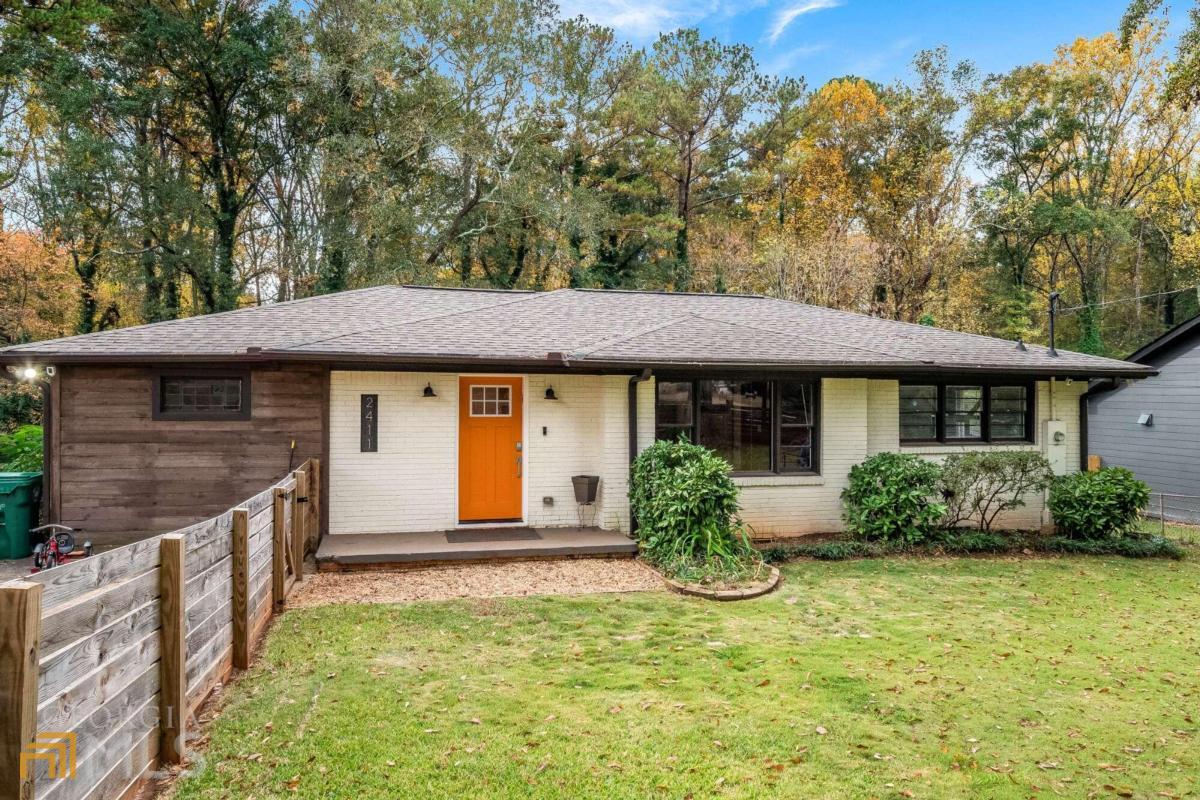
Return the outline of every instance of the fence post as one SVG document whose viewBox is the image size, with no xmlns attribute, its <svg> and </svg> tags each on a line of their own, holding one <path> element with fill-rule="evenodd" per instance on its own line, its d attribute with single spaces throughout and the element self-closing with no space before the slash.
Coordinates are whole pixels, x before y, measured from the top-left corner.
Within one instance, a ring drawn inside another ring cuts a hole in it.
<svg viewBox="0 0 1200 800">
<path fill-rule="evenodd" d="M 287 557 L 285 548 L 289 547 L 285 537 L 285 505 L 286 491 L 282 488 L 276 487 L 273 493 L 272 546 L 272 595 L 275 613 L 281 611 L 284 605 L 286 588 L 286 569 Z"/>
<path fill-rule="evenodd" d="M 161 536 L 160 612 L 162 640 L 160 670 L 160 728 L 161 732 L 160 759 L 167 763 L 180 763 L 184 758 L 187 714 L 186 683 L 186 652 L 185 581 L 184 564 L 186 539 L 184 535 L 171 533 Z"/>
<path fill-rule="evenodd" d="M 250 661 L 249 561 L 249 550 L 248 531 L 249 513 L 247 508 L 235 508 L 232 512 L 232 608 L 233 642 L 232 659 L 234 667 L 241 669 L 248 669 Z"/>
<path fill-rule="evenodd" d="M 296 487 L 293 501 L 292 530 L 292 543 L 294 558 L 293 563 L 297 580 L 302 580 L 305 554 L 305 545 L 307 534 L 307 521 L 309 494 L 309 483 L 307 469 L 302 468 L 295 470 Z"/>
<path fill-rule="evenodd" d="M 309 545 L 314 553 L 319 545 L 321 530 L 321 505 L 324 501 L 321 490 L 322 483 L 321 474 L 321 463 L 319 458 L 313 458 L 309 460 L 308 480 L 308 489 L 310 512 L 310 526 L 307 532 L 309 539 Z"/>
<path fill-rule="evenodd" d="M 1160 535 L 1165 538 L 1165 520 L 1164 495 L 1159 492 L 1159 508 L 1160 530 Z"/>
<path fill-rule="evenodd" d="M 42 585 L 24 581 L 0 586 L 0 709 L 4 709 L 0 716 L 0 796 L 28 800 L 33 797 L 33 772 L 31 764 L 26 775 L 22 775 L 21 754 L 26 746 L 35 740 L 36 726 Z"/>
</svg>

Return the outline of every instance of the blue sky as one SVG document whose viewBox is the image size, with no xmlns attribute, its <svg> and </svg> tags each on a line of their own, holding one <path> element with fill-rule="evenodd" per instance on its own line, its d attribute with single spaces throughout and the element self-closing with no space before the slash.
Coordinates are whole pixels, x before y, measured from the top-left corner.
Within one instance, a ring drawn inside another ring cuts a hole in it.
<svg viewBox="0 0 1200 800">
<path fill-rule="evenodd" d="M 953 61 L 969 59 L 985 74 L 1005 71 L 1016 65 L 1053 58 L 1054 48 L 1079 36 L 1093 36 L 1116 28 L 1128 0 L 962 0 L 958 2 L 862 0 L 560 0 L 564 15 L 580 14 L 611 27 L 634 44 L 646 44 L 661 32 L 684 26 L 696 26 L 706 35 L 728 43 L 739 42 L 752 46 L 764 71 L 779 75 L 804 76 L 812 88 L 831 78 L 852 74 L 884 82 L 903 76 L 915 51 L 946 44 Z M 1175 24 L 1181 12 L 1172 17 Z"/>
</svg>

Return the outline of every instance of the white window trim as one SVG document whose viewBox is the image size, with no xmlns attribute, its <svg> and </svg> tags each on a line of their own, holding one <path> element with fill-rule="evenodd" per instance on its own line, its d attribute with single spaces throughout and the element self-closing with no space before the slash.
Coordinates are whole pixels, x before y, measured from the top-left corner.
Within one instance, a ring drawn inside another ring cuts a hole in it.
<svg viewBox="0 0 1200 800">
<path fill-rule="evenodd" d="M 471 384 L 470 388 L 472 392 L 472 396 L 468 400 L 468 415 L 473 418 L 512 418 L 512 399 L 511 386 L 504 384 Z M 485 410 L 487 401 L 485 397 L 477 401 L 474 396 L 474 389 L 479 389 L 494 388 L 505 391 L 507 398 L 503 400 L 499 397 L 499 391 L 496 401 L 498 405 L 501 401 L 507 403 L 508 412 L 503 414 L 498 413 L 494 414 L 485 413 L 479 414 L 475 414 L 474 407 L 475 402 L 485 403 Z"/>
</svg>

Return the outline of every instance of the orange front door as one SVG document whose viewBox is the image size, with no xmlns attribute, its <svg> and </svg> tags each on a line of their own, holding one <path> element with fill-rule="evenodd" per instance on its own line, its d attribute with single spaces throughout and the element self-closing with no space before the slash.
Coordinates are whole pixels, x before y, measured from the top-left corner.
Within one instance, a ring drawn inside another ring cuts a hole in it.
<svg viewBox="0 0 1200 800">
<path fill-rule="evenodd" d="M 520 521 L 523 515 L 522 500 L 523 447 L 522 442 L 523 398 L 521 378 L 495 377 L 460 377 L 459 464 L 459 522 L 495 522 Z"/>
</svg>

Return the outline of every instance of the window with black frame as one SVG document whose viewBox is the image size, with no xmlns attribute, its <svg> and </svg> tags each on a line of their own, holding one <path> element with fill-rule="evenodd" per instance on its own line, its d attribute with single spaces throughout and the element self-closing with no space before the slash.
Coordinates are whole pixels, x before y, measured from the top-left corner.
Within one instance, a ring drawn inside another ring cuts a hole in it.
<svg viewBox="0 0 1200 800">
<path fill-rule="evenodd" d="M 1001 383 L 944 383 L 913 382 L 900 384 L 899 407 L 899 424 L 900 442 L 908 444 L 933 443 L 1033 442 L 1033 393 L 1031 384 Z"/>
<path fill-rule="evenodd" d="M 226 374 L 163 374 L 156 377 L 154 385 L 153 418 L 164 420 L 186 420 L 205 421 L 249 419 L 250 412 L 249 393 L 249 377 L 246 373 Z"/>
<path fill-rule="evenodd" d="M 784 381 L 721 379 L 703 379 L 684 381 L 658 381 L 656 385 L 656 439 L 672 440 L 683 437 L 710 448 L 729 461 L 735 472 L 761 474 L 811 473 L 817 470 L 817 393 L 815 381 Z"/>
</svg>

